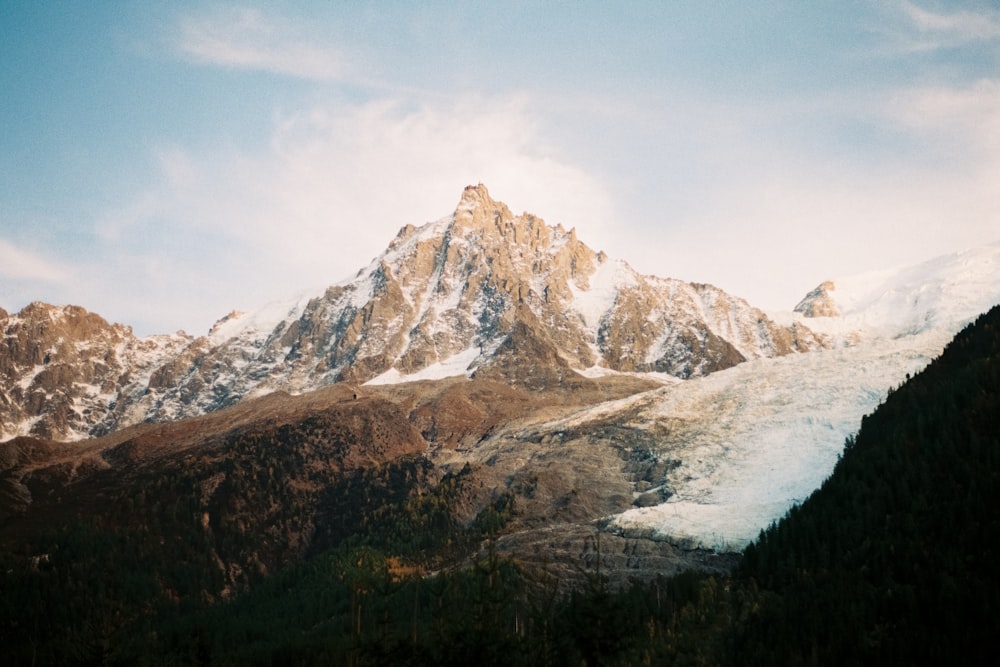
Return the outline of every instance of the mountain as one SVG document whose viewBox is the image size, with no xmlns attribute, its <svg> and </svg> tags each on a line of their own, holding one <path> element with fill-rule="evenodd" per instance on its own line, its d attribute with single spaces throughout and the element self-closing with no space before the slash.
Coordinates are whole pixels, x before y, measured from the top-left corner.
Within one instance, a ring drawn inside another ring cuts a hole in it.
<svg viewBox="0 0 1000 667">
<path fill-rule="evenodd" d="M 80 308 L 32 304 L 16 315 L 2 314 L 0 418 L 5 437 L 24 435 L 59 441 L 110 434 L 132 425 L 196 417 L 272 393 L 304 394 L 340 382 L 367 396 L 396 383 L 465 378 L 472 387 L 381 393 L 404 401 L 403 414 L 420 429 L 428 453 L 440 466 L 476 465 L 497 489 L 535 489 L 521 504 L 551 518 L 551 503 L 562 497 L 571 526 L 606 515 L 611 529 L 627 536 L 667 536 L 682 543 L 722 550 L 741 549 L 762 527 L 809 494 L 829 473 L 846 439 L 892 388 L 927 364 L 961 326 L 1000 300 L 1000 243 L 938 258 L 915 266 L 827 281 L 812 290 L 792 312 L 768 315 L 713 287 L 642 275 L 581 243 L 574 234 L 529 214 L 515 215 L 481 185 L 465 189 L 454 214 L 418 228 L 405 226 L 380 256 L 344 283 L 248 313 L 232 312 L 197 339 L 182 333 L 141 338 Z M 581 504 L 569 497 L 575 486 L 547 470 L 558 446 L 571 458 L 601 455 L 577 485 L 591 488 L 597 478 L 608 492 L 601 502 Z M 533 406 L 517 399 L 510 410 L 481 405 L 503 385 L 534 393 Z M 536 480 L 548 479 L 553 487 L 544 493 Z"/>
<path fill-rule="evenodd" d="M 345 282 L 249 313 L 231 312 L 201 338 L 178 334 L 142 338 L 81 308 L 32 304 L 16 314 L 0 313 L 0 425 L 0 528 L 0 589 L 0 634 L 17 642 L 23 663 L 36 662 L 35 647 L 107 661 L 109 642 L 151 617 L 246 594 L 275 573 L 302 566 L 321 578 L 315 632 L 349 613 L 354 623 L 377 624 L 371 595 L 405 581 L 419 581 L 406 608 L 464 600 L 461 583 L 440 591 L 427 572 L 456 573 L 475 562 L 480 597 L 500 579 L 498 561 L 510 556 L 550 601 L 558 590 L 622 585 L 688 569 L 729 571 L 752 538 L 823 484 L 867 414 L 932 360 L 964 325 L 1000 300 L 1000 243 L 899 269 L 824 281 L 790 312 L 766 314 L 713 287 L 642 275 L 529 214 L 515 215 L 479 186 L 466 189 L 454 214 L 419 228 L 404 227 L 382 255 Z M 339 611 L 329 612 L 322 597 L 337 589 Z M 122 572 L 121 581 L 107 582 L 104 572 Z M 475 621 L 482 631 L 488 603 Z"/>
<path fill-rule="evenodd" d="M 466 188 L 453 215 L 421 227 L 405 226 L 382 254 L 351 279 L 324 290 L 247 314 L 234 312 L 219 321 L 206 336 L 194 338 L 181 334 L 137 339 L 127 330 L 76 308 L 53 308 L 34 303 L 16 316 L 4 315 L 3 395 L 0 404 L 0 438 L 26 434 L 63 440 L 102 435 L 135 423 L 168 421 L 202 414 L 277 390 L 299 393 L 342 381 L 358 384 L 466 374 L 531 384 L 538 389 L 555 386 L 580 373 L 624 372 L 663 373 L 680 378 L 698 377 L 754 359 L 819 349 L 824 343 L 802 322 L 779 324 L 746 302 L 712 286 L 641 275 L 626 264 L 589 249 L 575 234 L 526 213 L 516 216 L 481 185 Z M 525 365 L 510 361 L 528 346 L 535 376 L 524 378 Z"/>
<path fill-rule="evenodd" d="M 52 306 L 35 301 L 13 316 L 0 308 L 0 330 L 4 331 L 0 345 L 0 439 L 30 434 L 45 438 L 78 439 L 95 430 L 95 426 L 105 419 L 121 396 L 123 388 L 155 386 L 162 378 L 164 360 L 181 356 L 193 341 L 183 334 L 137 338 L 129 327 L 109 323 L 99 316 L 76 306 Z"/>
<path fill-rule="evenodd" d="M 32 304 L 14 316 L 3 313 L 0 408 L 4 437 L 29 434 L 49 441 L 113 434 L 131 425 L 169 422 L 207 414 L 273 393 L 300 395 L 340 382 L 361 396 L 380 396 L 394 402 L 422 436 L 425 454 L 443 471 L 472 466 L 485 488 L 514 495 L 522 508 L 515 534 L 500 540 L 512 550 L 553 549 L 552 520 L 575 542 L 585 541 L 592 521 L 603 518 L 607 532 L 628 540 L 668 540 L 687 547 L 734 551 L 819 485 L 832 469 L 845 441 L 891 389 L 925 366 L 962 326 L 1000 300 L 1000 243 L 941 257 L 910 267 L 824 281 L 791 312 L 766 314 L 713 287 L 639 275 L 626 264 L 593 251 L 568 232 L 528 214 L 515 215 L 481 186 L 465 188 L 455 214 L 419 228 L 403 227 L 384 253 L 344 283 L 248 313 L 231 313 L 200 338 L 179 334 L 142 338 L 79 308 Z M 580 497 L 579 488 L 602 489 L 600 496 Z M 646 555 L 655 562 L 660 544 Z"/>
<path fill-rule="evenodd" d="M 549 226 L 531 214 L 514 215 L 481 185 L 465 189 L 454 214 L 419 228 L 405 226 L 382 254 L 348 281 L 249 313 L 233 312 L 198 339 L 182 333 L 142 338 L 79 308 L 32 304 L 14 316 L 3 313 L 0 413 L 5 438 L 22 434 L 53 441 L 108 435 L 142 423 L 166 423 L 205 415 L 271 394 L 305 395 L 338 382 L 360 396 L 379 396 L 392 402 L 419 431 L 424 454 L 443 472 L 470 466 L 484 489 L 516 498 L 521 512 L 500 544 L 513 551 L 548 551 L 561 537 L 583 543 L 598 518 L 615 539 L 670 542 L 688 547 L 734 552 L 819 485 L 832 469 L 845 441 L 891 389 L 925 366 L 963 325 L 1000 300 L 1000 243 L 946 256 L 914 266 L 823 282 L 790 313 L 764 313 L 710 286 L 642 275 L 581 243 L 572 230 Z M 656 560 L 665 546 L 656 544 L 638 568 Z"/>
</svg>

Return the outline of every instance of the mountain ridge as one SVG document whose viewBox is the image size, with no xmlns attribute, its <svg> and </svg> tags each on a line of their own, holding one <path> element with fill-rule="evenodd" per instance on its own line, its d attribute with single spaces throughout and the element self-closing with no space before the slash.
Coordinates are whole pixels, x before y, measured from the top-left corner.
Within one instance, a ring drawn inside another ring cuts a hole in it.
<svg viewBox="0 0 1000 667">
<path fill-rule="evenodd" d="M 805 316 L 812 326 L 825 328 L 823 322 L 839 317 L 843 325 L 840 330 L 858 331 L 869 336 L 893 337 L 918 334 L 934 327 L 945 327 L 957 332 L 957 328 L 1000 302 L 1000 241 L 982 246 L 932 258 L 920 263 L 825 281 L 809 293 L 793 310 Z"/>
<path fill-rule="evenodd" d="M 7 342 L 3 400 L 0 404 L 0 439 L 23 433 L 64 440 L 99 435 L 131 424 L 191 417 L 276 390 L 302 392 L 344 380 L 358 385 L 391 374 L 400 379 L 460 357 L 469 375 L 492 358 L 515 331 L 552 343 L 551 360 L 574 373 L 598 368 L 616 372 L 660 372 L 683 378 L 704 375 L 754 358 L 776 356 L 821 348 L 825 343 L 800 321 L 780 325 L 751 305 L 712 286 L 638 274 L 625 263 L 588 248 L 570 231 L 527 213 L 516 216 L 481 185 L 466 187 L 453 215 L 419 227 L 405 225 L 389 244 L 387 250 L 349 280 L 287 302 L 274 303 L 252 313 L 233 312 L 218 321 L 206 336 L 192 337 L 182 333 L 138 339 L 126 328 L 104 323 L 101 336 L 115 338 L 98 349 L 110 365 L 101 377 L 72 377 L 67 384 L 36 381 L 47 356 L 23 347 L 25 336 L 56 350 L 61 369 L 91 362 L 60 347 L 73 336 L 38 336 L 41 313 L 6 317 L 3 326 Z"/>
</svg>

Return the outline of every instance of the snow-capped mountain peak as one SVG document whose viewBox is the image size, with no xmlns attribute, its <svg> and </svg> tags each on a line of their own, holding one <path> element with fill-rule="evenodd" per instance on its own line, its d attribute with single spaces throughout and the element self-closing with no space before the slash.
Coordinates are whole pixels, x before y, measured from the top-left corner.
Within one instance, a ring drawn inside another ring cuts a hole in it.
<svg viewBox="0 0 1000 667">
<path fill-rule="evenodd" d="M 851 280 L 826 283 L 799 306 L 802 313 L 827 316 L 776 321 L 753 306 L 712 286 L 637 274 L 627 263 L 594 251 L 569 231 L 528 213 L 516 215 L 480 185 L 465 188 L 453 213 L 423 226 L 405 225 L 380 255 L 350 279 L 245 313 L 234 312 L 219 320 L 205 337 L 178 335 L 136 339 L 128 328 L 108 325 L 72 329 L 73 355 L 52 340 L 48 361 L 59 364 L 90 363 L 101 378 L 98 389 L 86 389 L 87 400 L 49 400 L 52 391 L 36 384 L 38 355 L 27 349 L 38 325 L 37 306 L 4 318 L 3 399 L 0 403 L 0 440 L 23 433 L 68 440 L 103 433 L 141 421 L 162 421 L 197 415 L 276 390 L 299 393 L 337 382 L 400 381 L 476 372 L 501 352 L 506 360 L 523 343 L 560 367 L 557 379 L 567 373 L 652 372 L 686 378 L 705 375 L 751 360 L 813 350 L 847 339 L 837 331 L 899 322 L 901 312 L 910 318 L 905 327 L 934 326 L 938 319 L 962 311 L 973 317 L 995 295 L 997 247 L 962 257 L 964 271 L 950 264 L 894 273 L 892 289 L 873 296 Z M 67 395 L 78 396 L 74 386 L 98 386 L 90 375 L 82 380 L 72 377 Z M 979 286 L 980 296 L 956 298 L 968 284 Z M 513 366 L 507 362 L 491 367 L 501 380 Z M 929 277 L 936 279 L 934 288 L 921 287 Z M 86 360 L 75 350 L 94 350 Z"/>
</svg>

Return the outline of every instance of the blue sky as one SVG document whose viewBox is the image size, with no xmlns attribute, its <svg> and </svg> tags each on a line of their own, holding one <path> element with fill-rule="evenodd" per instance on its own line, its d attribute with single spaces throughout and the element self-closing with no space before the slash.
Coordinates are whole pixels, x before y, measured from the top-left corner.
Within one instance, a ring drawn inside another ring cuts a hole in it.
<svg viewBox="0 0 1000 667">
<path fill-rule="evenodd" d="M 646 273 L 715 284 L 767 309 L 787 309 L 824 279 L 920 261 L 1000 239 L 1000 9 L 995 2 L 886 1 L 882 2 L 542 2 L 442 3 L 276 2 L 255 4 L 0 2 L 0 306 L 12 312 L 35 300 L 78 304 L 146 334 L 183 330 L 200 335 L 221 315 L 343 280 L 380 253 L 399 228 L 449 215 L 466 185 L 481 182 L 511 207 L 578 230 L 579 238 Z"/>
</svg>

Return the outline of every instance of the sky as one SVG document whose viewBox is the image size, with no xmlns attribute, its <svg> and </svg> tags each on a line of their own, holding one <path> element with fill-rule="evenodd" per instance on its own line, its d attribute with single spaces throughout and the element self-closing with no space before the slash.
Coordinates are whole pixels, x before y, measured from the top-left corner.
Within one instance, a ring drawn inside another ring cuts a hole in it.
<svg viewBox="0 0 1000 667">
<path fill-rule="evenodd" d="M 79 305 L 145 335 L 183 330 L 197 336 L 233 309 L 245 310 L 342 281 L 380 254 L 401 227 L 451 215 L 466 185 L 481 183 L 516 213 L 524 211 L 577 230 L 579 239 L 646 274 L 712 283 L 767 310 L 787 310 L 823 280 L 917 262 L 1000 240 L 1000 3 L 918 0 L 783 2 L 337 2 L 39 2 L 0 1 L 0 306 L 12 313 L 33 301 Z"/>
</svg>

